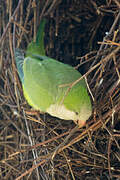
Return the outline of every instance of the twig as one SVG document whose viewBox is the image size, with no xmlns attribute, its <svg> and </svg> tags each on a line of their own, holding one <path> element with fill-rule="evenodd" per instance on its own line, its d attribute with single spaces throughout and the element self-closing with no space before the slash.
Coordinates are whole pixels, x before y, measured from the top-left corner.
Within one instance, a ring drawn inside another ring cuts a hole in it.
<svg viewBox="0 0 120 180">
<path fill-rule="evenodd" d="M 113 31 L 120 17 L 120 11 L 115 19 L 113 24 L 108 34 L 104 37 L 103 42 L 107 39 L 107 38 Z M 103 48 L 104 44 L 101 44 L 101 45 L 96 56 L 96 60 L 98 58 L 99 54 Z M 107 49 L 108 45 L 105 45 L 104 49 Z M 94 61 L 91 66 L 92 67 L 95 63 L 97 61 Z"/>
<path fill-rule="evenodd" d="M 23 113 L 26 126 L 27 130 L 27 132 L 29 139 L 30 145 L 33 146 L 34 145 L 32 140 L 30 131 L 29 127 L 25 114 L 24 110 L 23 109 Z M 36 155 L 36 151 L 37 150 L 33 149 L 32 150 L 34 161 L 34 165 L 36 166 L 37 164 L 37 160 L 36 162 L 37 156 Z M 36 167 L 37 178 L 39 180 L 40 180 L 40 177 L 38 167 Z"/>
<path fill-rule="evenodd" d="M 0 39 L 0 44 L 1 44 L 10 26 L 10 25 L 14 19 L 14 18 L 18 11 L 23 0 L 19 0 L 18 4 L 15 10 L 8 23 L 3 33 L 1 38 Z"/>
<path fill-rule="evenodd" d="M 64 143 L 62 143 L 57 147 L 53 153 L 52 157 L 52 161 L 57 153 L 58 151 L 59 153 L 59 151 L 67 142 L 72 135 L 79 130 L 79 127 L 77 125 L 76 127 L 72 129 L 70 133 L 65 139 L 63 142 Z"/>
</svg>

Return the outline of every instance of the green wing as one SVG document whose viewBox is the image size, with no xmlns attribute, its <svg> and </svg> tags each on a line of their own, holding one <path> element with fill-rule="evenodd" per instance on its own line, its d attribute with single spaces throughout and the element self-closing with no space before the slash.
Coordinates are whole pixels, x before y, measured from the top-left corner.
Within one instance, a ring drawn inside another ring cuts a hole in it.
<svg viewBox="0 0 120 180">
<path fill-rule="evenodd" d="M 24 67 L 24 89 L 26 98 L 31 105 L 37 109 L 44 111 L 52 104 L 57 104 L 61 103 L 62 100 L 68 87 L 60 87 L 60 85 L 65 84 L 71 83 L 81 77 L 81 74 L 70 66 L 59 62 L 51 58 L 49 58 L 45 56 L 37 56 L 33 55 L 33 58 L 29 57 L 25 58 Z M 78 84 L 73 87 L 68 94 L 64 99 L 64 103 L 68 108 L 73 110 L 74 103 L 78 102 L 78 109 L 84 93 L 87 93 L 86 86 L 84 80 L 81 80 Z M 82 90 L 81 94 L 79 91 L 81 91 Z M 89 98 L 87 94 L 88 100 Z"/>
</svg>

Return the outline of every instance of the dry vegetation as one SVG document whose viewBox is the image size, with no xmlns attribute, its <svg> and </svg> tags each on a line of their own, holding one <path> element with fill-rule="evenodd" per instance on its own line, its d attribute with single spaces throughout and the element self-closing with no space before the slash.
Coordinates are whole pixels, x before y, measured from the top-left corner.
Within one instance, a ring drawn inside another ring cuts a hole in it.
<svg viewBox="0 0 120 180">
<path fill-rule="evenodd" d="M 116 179 L 120 179 L 120 25 L 120 1 L 118 0 L 53 0 L 35 0 L 0 0 L 0 180 L 7 179 L 11 180 L 16 179 L 21 179 L 24 175 L 24 179 L 39 180 L 46 179 L 71 179 L 75 180 L 80 179 L 94 179 L 99 180 Z M 36 37 L 36 31 L 39 25 L 40 20 L 44 15 L 48 20 L 45 31 L 45 44 L 46 52 L 50 57 L 54 57 L 59 60 L 77 67 L 79 67 L 79 71 L 88 79 L 88 85 L 89 91 L 92 97 L 93 107 L 93 114 L 87 122 L 85 127 L 75 132 L 71 132 L 75 126 L 73 122 L 69 121 L 60 120 L 33 110 L 27 103 L 24 98 L 21 86 L 16 69 L 14 58 L 14 48 L 18 47 L 25 50 L 29 42 Z M 71 137 L 62 145 L 56 153 L 56 149 L 70 133 Z"/>
</svg>

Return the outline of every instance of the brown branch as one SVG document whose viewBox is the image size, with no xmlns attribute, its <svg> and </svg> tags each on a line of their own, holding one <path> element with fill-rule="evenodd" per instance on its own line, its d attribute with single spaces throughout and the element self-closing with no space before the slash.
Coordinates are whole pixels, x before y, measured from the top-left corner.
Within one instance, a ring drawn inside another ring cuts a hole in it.
<svg viewBox="0 0 120 180">
<path fill-rule="evenodd" d="M 5 37 L 7 32 L 9 28 L 11 23 L 13 22 L 16 15 L 18 11 L 23 0 L 19 0 L 18 4 L 12 16 L 11 16 L 9 21 L 3 33 L 1 38 L 0 39 L 0 44 L 1 44 L 4 38 Z"/>
</svg>

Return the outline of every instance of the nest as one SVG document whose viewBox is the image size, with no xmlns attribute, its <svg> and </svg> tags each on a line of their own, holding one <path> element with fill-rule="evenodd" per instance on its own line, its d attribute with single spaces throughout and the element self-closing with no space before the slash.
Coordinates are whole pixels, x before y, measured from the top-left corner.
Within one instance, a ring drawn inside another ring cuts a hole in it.
<svg viewBox="0 0 120 180">
<path fill-rule="evenodd" d="M 49 1 L 30 1 L 32 0 L 7 1 L 1 0 L 0 9 L 0 100 L 0 179 L 20 179 L 23 177 L 26 179 L 100 179 L 119 179 L 120 177 L 120 96 L 120 29 L 119 25 L 120 19 L 120 11 L 119 13 L 120 4 L 118 0 L 104 1 L 106 0 L 87 0 Z M 18 47 L 25 50 L 29 42 L 36 37 L 36 33 L 40 20 L 44 15 L 48 20 L 45 31 L 45 44 L 46 54 L 58 60 L 76 67 L 87 80 L 87 84 L 93 105 L 93 112 L 91 118 L 86 122 L 86 126 L 78 130 L 74 131 L 75 124 L 71 121 L 64 121 L 39 112 L 34 111 L 27 103 L 23 97 L 23 93 L 16 69 L 14 58 L 14 48 Z"/>
</svg>

